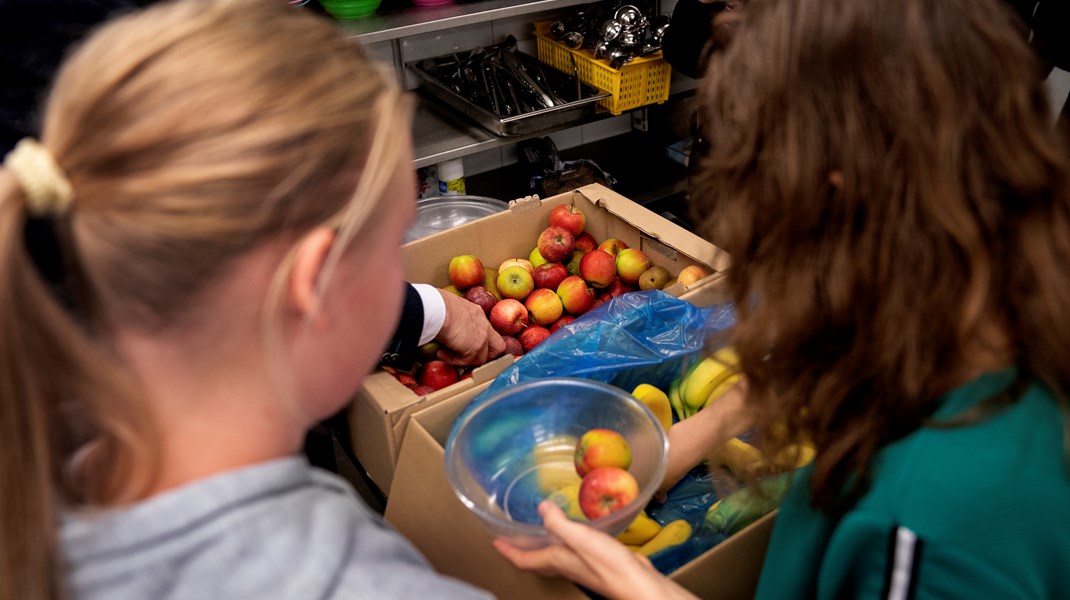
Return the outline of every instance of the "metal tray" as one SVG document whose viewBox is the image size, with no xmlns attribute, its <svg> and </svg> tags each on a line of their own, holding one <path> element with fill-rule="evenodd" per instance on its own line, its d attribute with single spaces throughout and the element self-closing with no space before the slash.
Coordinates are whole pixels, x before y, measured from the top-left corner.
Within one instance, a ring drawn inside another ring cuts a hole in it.
<svg viewBox="0 0 1070 600">
<path fill-rule="evenodd" d="M 547 78 L 569 81 L 569 86 L 579 85 L 581 99 L 554 106 L 526 112 L 516 115 L 504 116 L 496 114 L 462 96 L 446 85 L 422 66 L 436 60 L 448 58 L 450 55 L 406 63 L 408 67 L 419 77 L 428 91 L 437 99 L 466 115 L 488 130 L 500 136 L 511 136 L 524 135 L 579 121 L 594 114 L 598 101 L 611 95 L 585 83 L 576 82 L 574 78 L 541 63 L 534 57 L 516 51 L 515 56 L 527 64 L 539 65 Z"/>
</svg>

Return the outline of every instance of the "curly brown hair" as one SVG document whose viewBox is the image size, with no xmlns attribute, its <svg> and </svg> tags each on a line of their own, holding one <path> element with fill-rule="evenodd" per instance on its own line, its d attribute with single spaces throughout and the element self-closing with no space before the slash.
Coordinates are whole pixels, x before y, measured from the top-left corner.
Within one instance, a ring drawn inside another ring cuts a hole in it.
<svg viewBox="0 0 1070 600">
<path fill-rule="evenodd" d="M 746 5 L 727 48 L 713 58 L 702 88 L 704 128 L 710 147 L 691 201 L 706 233 L 734 258 L 727 277 L 739 315 L 733 338 L 751 387 L 748 400 L 773 449 L 804 438 L 819 450 L 810 483 L 812 505 L 830 512 L 844 507 L 865 489 L 873 457 L 881 448 L 923 425 L 943 393 L 984 371 L 1016 364 L 1023 379 L 1044 381 L 1065 404 L 1070 382 L 1070 187 L 1067 154 L 1055 132 L 1034 56 L 1013 27 L 1013 16 L 995 0 L 762 0 Z"/>
</svg>

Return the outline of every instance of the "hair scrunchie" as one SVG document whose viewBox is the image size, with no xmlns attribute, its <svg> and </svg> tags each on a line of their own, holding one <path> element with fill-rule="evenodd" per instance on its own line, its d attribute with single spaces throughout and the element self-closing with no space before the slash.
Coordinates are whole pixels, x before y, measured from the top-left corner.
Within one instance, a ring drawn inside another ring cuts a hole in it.
<svg viewBox="0 0 1070 600">
<path fill-rule="evenodd" d="M 5 157 L 4 166 L 10 170 L 18 181 L 24 192 L 27 200 L 27 210 L 31 216 L 38 217 L 63 215 L 68 211 L 73 199 L 73 189 L 62 169 L 57 163 L 48 149 L 32 138 L 23 138 Z"/>
</svg>

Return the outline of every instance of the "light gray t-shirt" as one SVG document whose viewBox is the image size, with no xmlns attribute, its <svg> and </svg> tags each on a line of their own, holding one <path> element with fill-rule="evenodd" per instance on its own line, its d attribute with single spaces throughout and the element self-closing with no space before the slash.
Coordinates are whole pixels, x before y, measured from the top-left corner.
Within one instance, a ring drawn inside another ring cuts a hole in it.
<svg viewBox="0 0 1070 600">
<path fill-rule="evenodd" d="M 61 527 L 61 544 L 67 564 L 68 583 L 74 599 L 147 599 L 160 600 L 230 598 L 302 599 L 487 598 L 491 595 L 435 573 L 415 549 L 356 497 L 349 484 L 336 475 L 310 466 L 303 457 L 293 457 L 235 470 L 168 491 L 130 507 L 107 512 L 64 514 Z"/>
</svg>

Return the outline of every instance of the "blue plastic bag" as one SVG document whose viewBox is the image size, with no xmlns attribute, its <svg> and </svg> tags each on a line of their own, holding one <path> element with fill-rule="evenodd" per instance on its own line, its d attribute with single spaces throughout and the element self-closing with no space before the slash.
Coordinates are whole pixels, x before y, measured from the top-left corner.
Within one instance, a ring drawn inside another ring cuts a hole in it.
<svg viewBox="0 0 1070 600">
<path fill-rule="evenodd" d="M 612 384 L 629 392 L 641 383 L 648 383 L 664 389 L 702 352 L 709 336 L 735 325 L 735 314 L 730 303 L 701 308 L 657 289 L 624 294 L 614 298 L 569 324 L 507 368 L 480 394 L 468 404 L 455 421 L 454 428 L 472 411 L 508 387 L 534 379 L 564 376 L 580 377 Z"/>
</svg>

